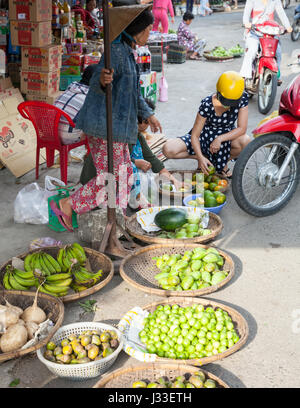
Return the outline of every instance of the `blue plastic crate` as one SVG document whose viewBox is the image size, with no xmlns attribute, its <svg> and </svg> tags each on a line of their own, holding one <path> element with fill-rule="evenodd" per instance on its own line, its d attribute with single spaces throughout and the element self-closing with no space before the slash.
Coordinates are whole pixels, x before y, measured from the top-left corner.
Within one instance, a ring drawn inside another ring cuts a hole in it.
<svg viewBox="0 0 300 408">
<path fill-rule="evenodd" d="M 71 83 L 77 81 L 79 82 L 81 80 L 81 76 L 60 76 L 60 90 L 62 91 L 66 90 Z"/>
</svg>

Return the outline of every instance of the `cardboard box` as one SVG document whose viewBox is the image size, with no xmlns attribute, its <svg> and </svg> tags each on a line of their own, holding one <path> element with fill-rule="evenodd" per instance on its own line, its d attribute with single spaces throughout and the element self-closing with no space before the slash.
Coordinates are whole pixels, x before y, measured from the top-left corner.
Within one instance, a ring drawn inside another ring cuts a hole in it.
<svg viewBox="0 0 300 408">
<path fill-rule="evenodd" d="M 62 66 L 60 71 L 60 75 L 63 76 L 80 76 L 81 74 L 81 67 L 79 66 Z"/>
<path fill-rule="evenodd" d="M 15 94 L 11 96 L 6 95 L 5 99 L 0 97 L 0 162 L 13 173 L 15 177 L 19 177 L 25 174 L 29 171 L 35 168 L 36 158 L 36 135 L 34 127 L 30 121 L 23 119 L 17 110 L 18 104 L 23 101 L 22 95 L 20 93 L 17 89 Z M 40 162 L 41 163 L 45 162 L 45 158 L 41 157 Z"/>
<path fill-rule="evenodd" d="M 9 77 L 7 78 L 0 78 L 0 92 L 4 92 L 6 90 L 10 88 L 13 88 L 13 86 L 10 78 Z"/>
<path fill-rule="evenodd" d="M 52 18 L 52 4 L 51 0 L 9 0 L 9 20 L 19 20 L 36 22 L 45 21 L 50 21 Z"/>
<path fill-rule="evenodd" d="M 83 64 L 83 55 L 79 54 L 78 55 L 68 54 L 63 54 L 62 57 L 62 66 L 80 66 L 80 68 Z"/>
<path fill-rule="evenodd" d="M 38 72 L 24 71 L 22 68 L 21 73 L 21 92 L 25 94 L 35 95 L 39 94 L 47 96 L 52 96 L 58 93 L 59 87 L 60 74 L 59 70 L 48 72 Z"/>
<path fill-rule="evenodd" d="M 19 21 L 11 20 L 10 24 L 11 42 L 12 46 L 26 46 L 41 47 L 46 46 L 51 44 L 52 40 L 51 21 L 41 22 L 35 22 Z"/>
<path fill-rule="evenodd" d="M 61 56 L 62 50 L 62 46 L 58 45 L 51 45 L 44 47 L 22 47 L 22 69 L 24 70 L 38 72 L 48 72 L 60 69 L 62 61 Z"/>
<path fill-rule="evenodd" d="M 27 94 L 26 96 L 26 100 L 32 100 L 44 102 L 49 104 L 53 105 L 56 100 L 60 96 L 62 92 L 60 92 L 52 96 L 47 96 L 39 94 L 31 94 L 33 95 Z"/>
</svg>

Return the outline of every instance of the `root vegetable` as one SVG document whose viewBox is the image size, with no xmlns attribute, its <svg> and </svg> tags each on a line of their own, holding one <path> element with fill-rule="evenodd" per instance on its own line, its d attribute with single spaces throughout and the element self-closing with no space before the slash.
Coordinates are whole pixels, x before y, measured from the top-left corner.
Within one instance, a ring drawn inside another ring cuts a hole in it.
<svg viewBox="0 0 300 408">
<path fill-rule="evenodd" d="M 32 321 L 31 322 L 27 322 L 25 325 L 25 326 L 27 330 L 29 339 L 33 339 L 36 331 L 38 330 L 39 326 L 38 324 Z"/>
<path fill-rule="evenodd" d="M 22 325 L 18 324 L 13 324 L 15 325 L 10 326 L 5 333 L 1 336 L 0 343 L 0 348 L 3 353 L 14 351 L 20 349 L 27 341 L 28 336 L 26 328 Z"/>
<path fill-rule="evenodd" d="M 33 303 L 31 307 L 26 308 L 21 317 L 25 322 L 34 322 L 38 324 L 39 324 L 45 321 L 47 316 L 43 310 L 37 306 L 37 299 L 39 288 L 38 288 L 36 292 L 35 298 Z"/>
<path fill-rule="evenodd" d="M 23 309 L 17 306 L 11 305 L 5 298 L 6 306 L 8 309 L 13 311 L 18 314 L 18 317 L 20 317 L 23 312 Z"/>
</svg>

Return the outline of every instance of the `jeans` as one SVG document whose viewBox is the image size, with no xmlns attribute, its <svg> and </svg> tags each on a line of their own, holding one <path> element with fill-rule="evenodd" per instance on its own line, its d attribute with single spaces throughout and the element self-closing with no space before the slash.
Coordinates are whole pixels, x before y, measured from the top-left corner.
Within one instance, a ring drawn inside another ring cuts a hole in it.
<svg viewBox="0 0 300 408">
<path fill-rule="evenodd" d="M 193 0 L 187 0 L 186 3 L 186 11 L 188 11 L 192 12 L 193 10 Z"/>
</svg>

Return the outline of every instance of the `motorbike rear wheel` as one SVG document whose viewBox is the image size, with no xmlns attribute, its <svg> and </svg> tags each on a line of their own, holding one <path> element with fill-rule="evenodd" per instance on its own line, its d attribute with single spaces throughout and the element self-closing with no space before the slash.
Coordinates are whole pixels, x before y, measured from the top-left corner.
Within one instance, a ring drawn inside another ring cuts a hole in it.
<svg viewBox="0 0 300 408">
<path fill-rule="evenodd" d="M 232 177 L 232 189 L 233 195 L 239 207 L 249 214 L 258 217 L 262 217 L 271 215 L 282 209 L 289 201 L 292 197 L 298 185 L 300 173 L 300 153 L 298 148 L 292 157 L 290 162 L 285 171 L 278 186 L 272 182 L 272 178 L 279 170 L 293 141 L 281 134 L 275 133 L 260 136 L 249 143 L 241 153 L 235 164 Z M 274 154 L 271 158 L 271 150 Z"/>
<path fill-rule="evenodd" d="M 295 42 L 296 41 L 299 39 L 300 35 L 300 26 L 296 23 L 295 22 L 292 26 L 292 30 L 293 30 L 291 33 L 291 40 Z"/>
<path fill-rule="evenodd" d="M 269 69 L 265 69 L 261 79 L 259 80 L 258 91 L 258 108 L 259 112 L 263 114 L 267 114 L 271 109 L 274 103 L 276 95 L 277 89 L 277 84 L 278 80 L 277 78 L 277 74 Z"/>
</svg>

